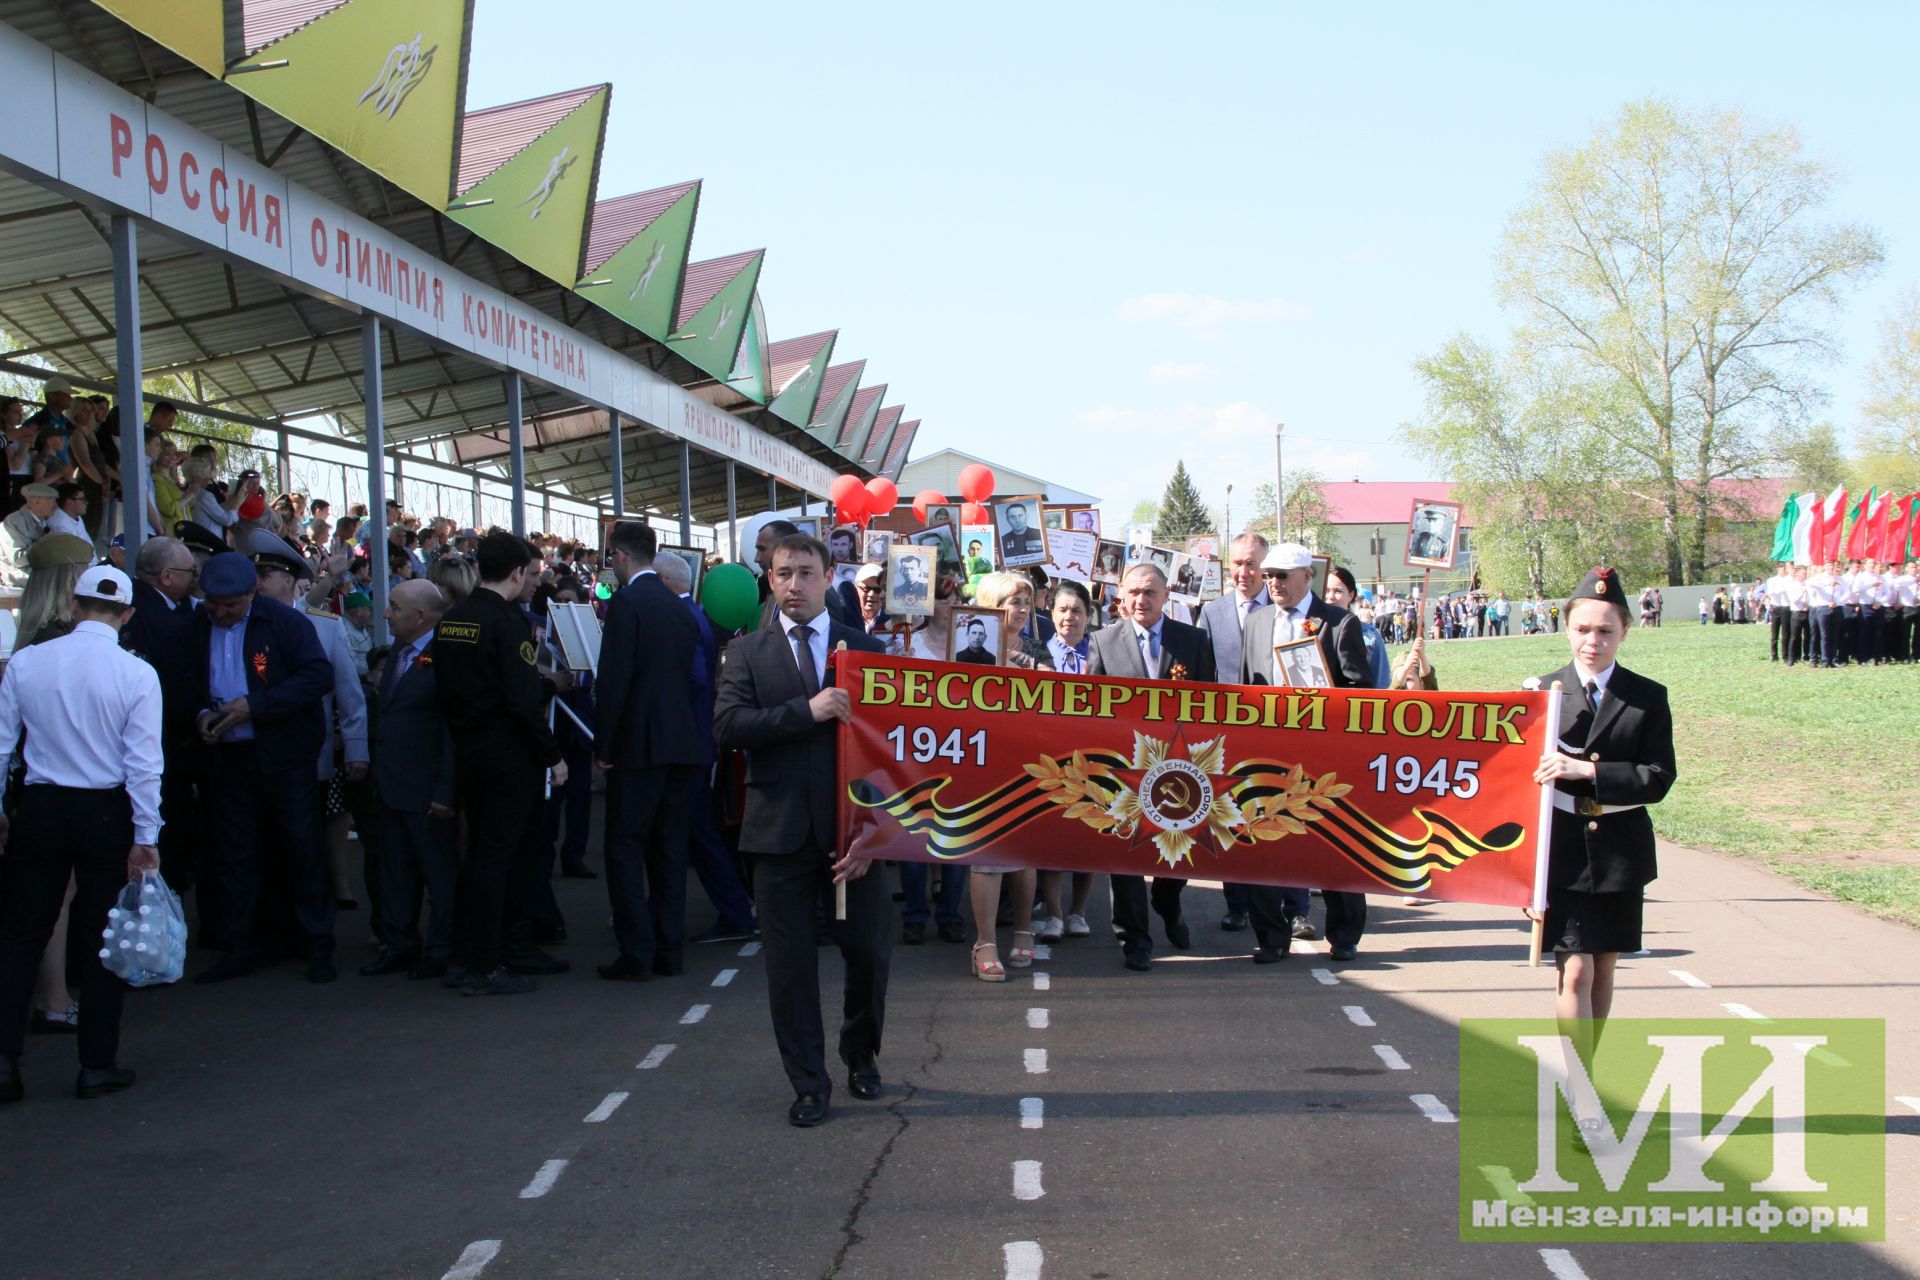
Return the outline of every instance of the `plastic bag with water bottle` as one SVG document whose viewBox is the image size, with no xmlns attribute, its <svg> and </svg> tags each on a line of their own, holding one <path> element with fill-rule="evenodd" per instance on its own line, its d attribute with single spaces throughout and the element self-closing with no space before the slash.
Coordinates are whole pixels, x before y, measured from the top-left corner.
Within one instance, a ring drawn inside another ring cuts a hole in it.
<svg viewBox="0 0 1920 1280">
<path fill-rule="evenodd" d="M 178 982 L 184 972 L 188 932 L 181 901 L 157 871 L 146 871 L 139 881 L 130 881 L 121 892 L 116 905 L 109 910 L 100 956 L 104 968 L 136 987 Z"/>
</svg>

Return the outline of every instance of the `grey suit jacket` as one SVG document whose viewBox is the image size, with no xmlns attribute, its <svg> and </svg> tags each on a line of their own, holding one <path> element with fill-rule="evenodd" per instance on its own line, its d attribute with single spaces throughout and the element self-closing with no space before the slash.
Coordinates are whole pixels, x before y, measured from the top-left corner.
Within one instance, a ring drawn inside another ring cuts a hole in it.
<svg viewBox="0 0 1920 1280">
<path fill-rule="evenodd" d="M 1145 668 L 1133 624 L 1125 618 L 1090 635 L 1088 674 L 1133 678 L 1169 679 L 1174 663 L 1184 666 L 1186 680 L 1210 683 L 1216 681 L 1213 648 L 1200 628 L 1181 623 L 1169 617 L 1163 619 L 1158 670 L 1149 674 Z"/>
<path fill-rule="evenodd" d="M 321 701 L 327 734 L 317 764 L 317 777 L 324 782 L 333 775 L 335 749 L 342 748 L 347 763 L 365 763 L 369 760 L 366 698 L 341 619 L 333 614 L 305 611 L 333 668 L 333 690 Z M 334 728 L 336 708 L 338 712 L 338 732 Z"/>
<path fill-rule="evenodd" d="M 1308 616 L 1321 622 L 1319 638 L 1334 688 L 1368 688 L 1372 686 L 1372 669 L 1361 624 L 1355 616 L 1314 596 L 1309 604 Z M 1272 684 L 1272 655 L 1277 606 L 1269 605 L 1253 612 L 1247 620 L 1240 680 L 1245 684 Z"/>
<path fill-rule="evenodd" d="M 1206 633 L 1214 649 L 1216 672 L 1225 680 L 1237 679 L 1242 667 L 1242 633 L 1238 607 L 1239 598 L 1236 591 L 1229 590 L 1227 594 L 1209 601 L 1201 609 L 1198 620 L 1199 629 Z M 1264 586 L 1254 602 L 1254 610 L 1270 604 L 1272 599 Z"/>
</svg>

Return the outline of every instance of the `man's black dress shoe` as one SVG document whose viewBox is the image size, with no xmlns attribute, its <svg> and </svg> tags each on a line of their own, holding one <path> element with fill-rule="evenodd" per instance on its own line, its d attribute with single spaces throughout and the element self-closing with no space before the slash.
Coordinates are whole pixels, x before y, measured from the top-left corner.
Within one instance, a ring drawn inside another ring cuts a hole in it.
<svg viewBox="0 0 1920 1280">
<path fill-rule="evenodd" d="M 1285 960 L 1289 953 L 1285 950 L 1267 946 L 1258 946 L 1254 951 L 1252 956 L 1254 963 L 1264 965 L 1275 964 Z"/>
<path fill-rule="evenodd" d="M 337 980 L 338 974 L 336 967 L 330 958 L 318 957 L 308 961 L 307 977 L 309 982 L 315 984 L 328 984 Z"/>
<path fill-rule="evenodd" d="M 902 927 L 902 942 L 906 945 L 924 945 L 926 936 L 926 927 L 924 923 L 904 923 Z"/>
<path fill-rule="evenodd" d="M 551 976 L 570 972 L 570 962 L 553 956 L 530 944 L 524 946 L 507 948 L 504 956 L 505 966 L 513 973 L 531 976 Z"/>
<path fill-rule="evenodd" d="M 710 944 L 748 941 L 757 935 L 757 929 L 751 926 L 741 927 L 725 920 L 717 920 L 710 927 L 688 940 L 695 944 Z"/>
<path fill-rule="evenodd" d="M 1146 953 L 1129 952 L 1124 954 L 1124 965 L 1129 970 L 1140 972 L 1150 971 L 1152 966 L 1150 955 Z"/>
<path fill-rule="evenodd" d="M 649 981 L 652 976 L 650 969 L 634 958 L 623 954 L 610 963 L 597 966 L 597 972 L 601 978 L 614 981 L 629 981 L 642 982 Z"/>
<path fill-rule="evenodd" d="M 23 1081 L 20 1073 L 18 1056 L 11 1054 L 0 1054 L 0 1105 L 20 1101 L 24 1095 Z"/>
<path fill-rule="evenodd" d="M 672 961 L 663 956 L 657 955 L 652 959 L 651 970 L 655 976 L 670 977 L 681 976 L 684 971 L 684 966 L 683 962 Z"/>
<path fill-rule="evenodd" d="M 407 977 L 411 980 L 427 980 L 446 977 L 449 972 L 449 962 L 443 958 L 422 958 L 407 970 Z"/>
<path fill-rule="evenodd" d="M 950 943 L 961 943 L 965 941 L 966 934 L 964 926 L 959 922 L 945 922 L 937 925 L 937 932 L 942 941 Z"/>
<path fill-rule="evenodd" d="M 80 1069 L 76 1079 L 76 1097 L 83 1100 L 101 1097 L 130 1088 L 135 1084 L 135 1072 L 130 1069 L 113 1067 L 102 1069 Z"/>
<path fill-rule="evenodd" d="M 1224 916 L 1220 922 L 1220 927 L 1223 931 L 1236 932 L 1245 930 L 1249 923 L 1248 916 L 1244 913 L 1236 913 L 1230 912 Z"/>
<path fill-rule="evenodd" d="M 1189 928 L 1183 918 L 1176 917 L 1165 921 L 1165 928 L 1169 943 L 1178 950 L 1185 951 L 1191 949 L 1191 937 Z"/>
<path fill-rule="evenodd" d="M 848 1087 L 852 1096 L 858 1100 L 869 1101 L 879 1098 L 882 1091 L 880 1075 L 873 1057 L 865 1054 L 849 1063 Z"/>
<path fill-rule="evenodd" d="M 212 984 L 251 975 L 259 968 L 258 960 L 250 956 L 228 955 L 197 975 L 193 980 L 196 984 Z"/>
<path fill-rule="evenodd" d="M 382 976 L 407 970 L 419 960 L 419 953 L 411 953 L 390 948 L 382 948 L 374 959 L 361 966 L 358 972 L 363 976 Z"/>
<path fill-rule="evenodd" d="M 1335 961 L 1350 961 L 1355 959 L 1357 955 L 1357 948 L 1349 944 L 1332 944 L 1329 951 L 1330 958 Z"/>
<path fill-rule="evenodd" d="M 586 880 L 595 880 L 599 878 L 597 873 L 583 864 L 564 866 L 562 870 L 563 877 Z"/>
<path fill-rule="evenodd" d="M 467 966 L 450 960 L 447 964 L 445 972 L 440 979 L 442 987 L 448 989 L 458 989 L 463 987 L 466 983 L 469 973 Z"/>
<path fill-rule="evenodd" d="M 828 1117 L 828 1103 L 826 1095 L 815 1093 L 800 1093 L 790 1107 L 788 1114 L 789 1123 L 796 1127 L 806 1128 L 820 1126 Z"/>
</svg>

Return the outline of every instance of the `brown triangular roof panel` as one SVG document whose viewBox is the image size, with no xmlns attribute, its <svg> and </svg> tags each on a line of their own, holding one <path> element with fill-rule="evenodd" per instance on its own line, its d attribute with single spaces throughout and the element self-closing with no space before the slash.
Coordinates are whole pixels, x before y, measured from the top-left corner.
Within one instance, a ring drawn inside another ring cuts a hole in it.
<svg viewBox="0 0 1920 1280">
<path fill-rule="evenodd" d="M 462 121 L 459 158 L 454 187 L 456 194 L 466 193 L 607 86 L 599 85 L 466 113 Z"/>
<path fill-rule="evenodd" d="M 706 261 L 689 264 L 685 272 L 680 303 L 675 322 L 676 329 L 682 327 L 759 256 L 764 250 L 752 250 Z"/>
</svg>

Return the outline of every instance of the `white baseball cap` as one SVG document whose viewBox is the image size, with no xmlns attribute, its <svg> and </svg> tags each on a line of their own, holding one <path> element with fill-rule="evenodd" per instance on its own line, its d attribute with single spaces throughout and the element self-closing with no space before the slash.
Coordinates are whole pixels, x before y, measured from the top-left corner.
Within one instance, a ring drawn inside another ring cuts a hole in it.
<svg viewBox="0 0 1920 1280">
<path fill-rule="evenodd" d="M 1303 545 L 1295 543 L 1282 543 L 1272 547 L 1263 560 L 1261 566 L 1262 571 L 1288 571 L 1311 567 L 1313 559 L 1311 551 Z"/>
<path fill-rule="evenodd" d="M 128 575 L 110 564 L 100 564 L 92 567 L 83 572 L 73 590 L 75 596 L 126 604 L 132 604 L 132 583 Z"/>
</svg>

